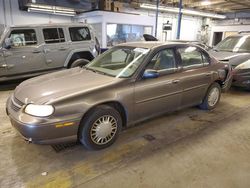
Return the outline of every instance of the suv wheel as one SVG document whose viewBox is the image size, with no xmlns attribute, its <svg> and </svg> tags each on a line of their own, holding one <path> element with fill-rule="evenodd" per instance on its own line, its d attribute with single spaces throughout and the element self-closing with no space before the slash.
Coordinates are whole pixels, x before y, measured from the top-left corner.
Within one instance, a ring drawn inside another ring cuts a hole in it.
<svg viewBox="0 0 250 188">
<path fill-rule="evenodd" d="M 91 62 L 86 59 L 79 59 L 75 60 L 71 65 L 70 68 L 78 67 L 82 67 L 89 63 L 89 62 Z"/>
<path fill-rule="evenodd" d="M 219 84 L 217 83 L 213 83 L 209 88 L 205 97 L 203 101 L 199 106 L 201 109 L 208 110 L 214 109 L 219 102 L 220 100 L 221 92 L 221 88 Z"/>
<path fill-rule="evenodd" d="M 117 138 L 122 127 L 122 120 L 120 115 L 118 111 L 111 107 L 106 105 L 100 105 L 102 106 L 97 106 L 95 109 L 90 111 L 87 115 L 82 122 L 80 126 L 79 133 L 79 139 L 82 144 L 88 149 L 93 150 L 103 149 L 113 144 Z"/>
</svg>

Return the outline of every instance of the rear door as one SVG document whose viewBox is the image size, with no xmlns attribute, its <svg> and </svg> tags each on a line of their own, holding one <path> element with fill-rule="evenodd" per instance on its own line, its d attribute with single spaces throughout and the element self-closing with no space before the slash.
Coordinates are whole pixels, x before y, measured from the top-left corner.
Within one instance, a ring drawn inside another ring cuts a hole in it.
<svg viewBox="0 0 250 188">
<path fill-rule="evenodd" d="M 175 53 L 173 49 L 169 48 L 158 51 L 154 56 L 146 67 L 146 69 L 150 69 L 157 70 L 159 74 L 159 78 L 151 78 L 138 80 L 135 85 L 135 105 L 136 119 L 141 120 L 153 116 L 178 109 L 180 105 L 182 88 L 180 87 L 179 80 L 179 74 L 176 64 Z"/>
<path fill-rule="evenodd" d="M 195 105 L 200 104 L 203 99 L 210 84 L 211 84 L 212 76 L 213 72 L 210 70 L 210 66 L 209 59 L 206 54 L 203 53 L 199 48 L 192 46 L 185 46 L 187 47 L 182 47 L 177 49 L 177 53 L 179 57 L 180 61 L 180 65 L 182 69 L 182 73 L 180 77 L 181 82 L 181 86 L 183 90 L 181 105 L 183 107 Z"/>
<path fill-rule="evenodd" d="M 5 49 L 2 54 L 5 60 L 5 63 L 4 68 L 1 68 L 2 70 L 5 69 L 4 72 L 1 72 L 1 76 L 19 76 L 25 74 L 31 73 L 35 73 L 40 71 L 46 69 L 46 66 L 44 62 L 44 55 L 42 51 L 42 47 L 39 44 L 38 38 L 37 35 L 38 31 L 37 29 L 29 28 L 20 28 L 16 29 L 12 29 L 9 36 L 7 36 L 13 40 L 13 46 L 9 49 Z M 4 65 L 1 62 L 2 66 Z"/>
<path fill-rule="evenodd" d="M 46 61 L 47 66 L 51 69 L 52 68 L 59 68 L 63 67 L 67 57 L 68 57 L 69 53 L 69 45 L 67 41 L 66 41 L 64 29 L 62 28 L 43 28 L 42 31 L 44 39 L 44 47 L 43 45 Z"/>
</svg>

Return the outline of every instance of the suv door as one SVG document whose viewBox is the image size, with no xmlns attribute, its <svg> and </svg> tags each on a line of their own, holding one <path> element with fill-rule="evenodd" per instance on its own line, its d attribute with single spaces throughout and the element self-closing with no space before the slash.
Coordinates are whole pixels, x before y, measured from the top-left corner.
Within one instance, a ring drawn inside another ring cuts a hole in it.
<svg viewBox="0 0 250 188">
<path fill-rule="evenodd" d="M 152 69 L 158 71 L 160 77 L 156 78 L 151 78 L 138 80 L 135 85 L 135 108 L 136 116 L 135 116 L 137 120 L 141 120 L 155 115 L 164 113 L 168 111 L 172 111 L 178 109 L 180 105 L 181 95 L 181 88 L 178 82 L 180 72 L 179 74 L 176 63 L 175 53 L 173 49 L 168 48 L 161 50 L 157 53 L 154 56 L 146 67 L 146 69 Z"/>
<path fill-rule="evenodd" d="M 182 47 L 177 49 L 177 54 L 179 55 L 180 61 L 180 65 L 182 69 L 182 73 L 180 78 L 181 82 L 181 85 L 183 89 L 183 93 L 181 102 L 181 106 L 183 107 L 196 105 L 201 103 L 211 82 L 212 71 L 210 70 L 210 66 L 209 57 L 198 48 L 193 46 L 185 46 L 187 47 Z"/>
<path fill-rule="evenodd" d="M 83 27 L 69 27 L 68 29 L 71 42 L 70 45 L 69 44 L 71 50 L 73 51 L 77 49 L 77 51 L 85 51 L 90 52 L 88 51 L 94 52 L 92 51 L 96 48 L 95 47 L 94 39 L 91 38 L 91 34 L 89 28 L 85 26 L 81 26 Z M 92 53 L 92 55 L 98 55 Z M 87 57 L 86 58 L 87 60 Z"/>
<path fill-rule="evenodd" d="M 39 45 L 37 38 L 37 30 L 35 29 L 29 29 L 25 28 L 23 29 L 19 28 L 17 29 L 12 29 L 8 37 L 12 39 L 13 43 L 13 44 L 10 49 L 5 49 L 3 50 L 3 54 L 5 61 L 4 67 L 5 71 L 1 72 L 1 76 L 8 77 L 17 76 L 21 76 L 25 74 L 38 72 L 46 68 L 46 67 L 44 63 L 44 55 L 43 55 L 41 47 Z"/>
<path fill-rule="evenodd" d="M 6 68 L 5 67 L 6 65 L 4 57 L 4 49 L 0 47 L 0 75 L 5 75 L 6 73 Z"/>
<path fill-rule="evenodd" d="M 65 35 L 63 29 L 64 28 L 43 28 L 42 30 L 45 44 L 43 45 L 46 61 L 46 63 L 49 68 L 60 68 L 64 66 L 65 61 L 68 56 L 69 52 L 69 48 L 68 44 L 65 39 Z"/>
</svg>

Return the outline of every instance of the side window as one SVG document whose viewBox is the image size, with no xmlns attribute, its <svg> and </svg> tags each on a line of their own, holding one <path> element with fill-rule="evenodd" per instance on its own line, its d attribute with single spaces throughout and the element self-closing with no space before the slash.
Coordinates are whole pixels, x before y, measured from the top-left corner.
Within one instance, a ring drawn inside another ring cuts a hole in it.
<svg viewBox="0 0 250 188">
<path fill-rule="evenodd" d="M 162 50 L 155 55 L 151 60 L 151 61 L 146 68 L 147 69 L 151 69 L 159 71 L 175 72 L 176 68 L 175 58 L 174 51 L 171 49 L 164 49 L 166 50 Z"/>
<path fill-rule="evenodd" d="M 190 46 L 191 47 L 183 48 L 179 48 L 178 51 L 181 57 L 182 63 L 183 68 L 185 69 L 189 69 L 193 68 L 202 67 L 203 65 L 203 60 L 201 52 L 196 49 L 198 48 L 194 47 Z"/>
<path fill-rule="evenodd" d="M 91 40 L 91 36 L 88 28 L 86 27 L 73 27 L 69 28 L 69 31 L 71 39 L 72 42 L 81 41 Z"/>
<path fill-rule="evenodd" d="M 202 52 L 203 65 L 206 66 L 210 64 L 210 61 L 208 56 L 203 53 Z"/>
<path fill-rule="evenodd" d="M 46 28 L 48 29 L 43 29 L 43 32 L 45 43 L 49 44 L 52 43 L 56 43 L 65 42 L 65 38 L 64 36 L 63 29 L 61 28 Z"/>
<path fill-rule="evenodd" d="M 29 46 L 38 44 L 37 43 L 37 39 L 36 34 L 34 29 L 19 29 L 21 30 L 17 29 L 19 30 L 13 30 L 10 35 L 9 37 L 11 38 L 13 42 L 13 46 L 16 47 Z"/>
</svg>

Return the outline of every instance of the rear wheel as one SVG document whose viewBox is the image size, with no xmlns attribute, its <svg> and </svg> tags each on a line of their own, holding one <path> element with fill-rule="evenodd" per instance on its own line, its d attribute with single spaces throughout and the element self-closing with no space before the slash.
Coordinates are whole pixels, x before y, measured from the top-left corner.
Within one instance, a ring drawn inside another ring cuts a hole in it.
<svg viewBox="0 0 250 188">
<path fill-rule="evenodd" d="M 122 120 L 120 115 L 118 111 L 111 107 L 106 105 L 101 105 L 90 111 L 86 116 L 82 122 L 80 126 L 79 133 L 79 139 L 82 144 L 88 149 L 94 150 L 103 149 L 113 144 L 117 138 L 122 127 Z"/>
<path fill-rule="evenodd" d="M 82 67 L 89 63 L 91 61 L 89 61 L 85 59 L 79 59 L 75 60 L 71 65 L 70 68 L 78 67 Z"/>
<path fill-rule="evenodd" d="M 199 106 L 201 109 L 208 110 L 214 109 L 219 102 L 220 100 L 221 92 L 221 88 L 219 84 L 217 83 L 213 83 L 209 88 L 205 97 L 203 101 Z"/>
</svg>

